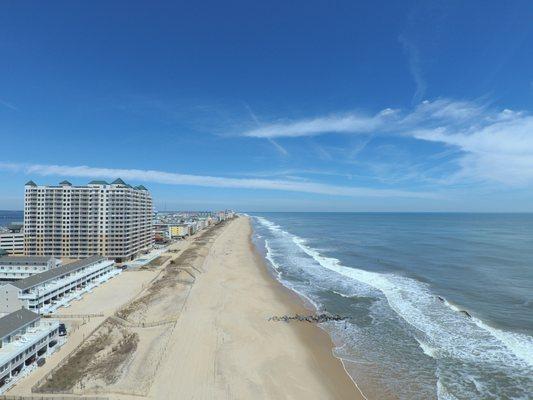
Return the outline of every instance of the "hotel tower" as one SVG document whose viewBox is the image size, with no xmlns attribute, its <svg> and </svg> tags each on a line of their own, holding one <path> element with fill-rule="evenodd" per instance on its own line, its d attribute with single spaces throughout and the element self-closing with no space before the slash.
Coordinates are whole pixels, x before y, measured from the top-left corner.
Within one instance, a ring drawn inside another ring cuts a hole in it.
<svg viewBox="0 0 533 400">
<path fill-rule="evenodd" d="M 132 259 L 141 252 L 149 249 L 153 243 L 152 219 L 153 215 L 152 197 L 144 186 L 131 187 L 119 178 L 111 183 L 103 181 L 93 181 L 85 186 L 73 186 L 69 181 L 63 181 L 57 186 L 39 186 L 30 180 L 25 186 L 24 235 L 25 254 L 29 256 L 48 256 L 80 259 L 94 255 L 101 255 L 121 262 Z"/>
</svg>

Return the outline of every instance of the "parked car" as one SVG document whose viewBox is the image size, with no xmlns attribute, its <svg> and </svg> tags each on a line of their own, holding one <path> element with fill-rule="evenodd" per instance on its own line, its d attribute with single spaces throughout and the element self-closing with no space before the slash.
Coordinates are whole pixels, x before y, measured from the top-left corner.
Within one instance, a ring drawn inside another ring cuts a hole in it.
<svg viewBox="0 0 533 400">
<path fill-rule="evenodd" d="M 64 323 L 60 323 L 58 328 L 59 336 L 63 336 L 67 335 L 67 331 L 66 327 Z"/>
<path fill-rule="evenodd" d="M 38 367 L 39 367 L 43 366 L 46 362 L 45 358 L 39 358 L 37 361 L 37 363 Z"/>
</svg>

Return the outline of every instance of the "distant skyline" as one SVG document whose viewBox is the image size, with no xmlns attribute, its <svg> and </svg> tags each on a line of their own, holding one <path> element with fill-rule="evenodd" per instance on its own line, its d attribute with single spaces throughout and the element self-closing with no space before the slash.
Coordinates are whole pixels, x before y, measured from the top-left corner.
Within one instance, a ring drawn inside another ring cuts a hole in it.
<svg viewBox="0 0 533 400">
<path fill-rule="evenodd" d="M 148 186 L 158 210 L 231 208 L 243 211 L 426 211 L 533 212 L 533 3 L 528 1 L 502 2 L 419 1 L 364 3 L 352 2 L 197 2 L 189 4 L 112 1 L 96 5 L 58 1 L 48 4 L 30 1 L 0 4 L 0 170 L 0 210 L 22 210 L 24 183 L 31 179 L 40 184 L 56 184 L 65 178 L 78 185 L 92 180 L 121 178 L 130 183 Z"/>
</svg>

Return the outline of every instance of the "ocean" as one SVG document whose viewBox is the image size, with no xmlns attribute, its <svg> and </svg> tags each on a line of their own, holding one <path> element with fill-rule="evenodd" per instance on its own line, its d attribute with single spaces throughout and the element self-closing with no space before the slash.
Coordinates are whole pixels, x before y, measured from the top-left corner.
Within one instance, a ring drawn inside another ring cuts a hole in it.
<svg viewBox="0 0 533 400">
<path fill-rule="evenodd" d="M 0 227 L 7 226 L 15 222 L 23 222 L 24 217 L 23 215 L 23 211 L 12 211 L 0 210 Z"/>
<path fill-rule="evenodd" d="M 347 321 L 325 323 L 321 325 L 331 336 L 335 345 L 334 354 L 342 360 L 347 371 L 369 399 L 529 399 L 533 398 L 533 214 L 351 213 L 251 213 L 254 230 L 254 243 L 270 264 L 275 275 L 284 285 L 300 294 L 318 309 L 347 316 Z"/>
</svg>

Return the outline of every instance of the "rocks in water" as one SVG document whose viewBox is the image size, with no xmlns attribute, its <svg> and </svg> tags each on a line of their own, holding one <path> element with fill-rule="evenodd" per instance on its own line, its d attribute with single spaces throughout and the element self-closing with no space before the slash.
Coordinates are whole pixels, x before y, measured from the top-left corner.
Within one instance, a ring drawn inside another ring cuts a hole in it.
<svg viewBox="0 0 533 400">
<path fill-rule="evenodd" d="M 306 316 L 297 314 L 290 316 L 292 315 L 276 316 L 271 317 L 267 320 L 272 321 L 280 322 L 278 321 L 287 322 L 294 321 L 316 323 L 321 323 L 329 321 L 340 321 L 348 318 L 338 315 L 339 314 L 334 315 L 327 313 L 320 313 L 322 314 L 310 315 Z"/>
</svg>

